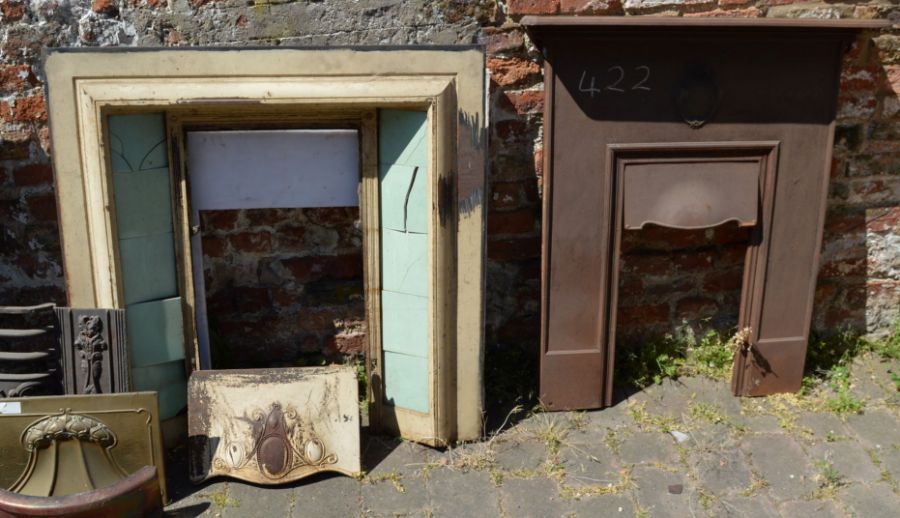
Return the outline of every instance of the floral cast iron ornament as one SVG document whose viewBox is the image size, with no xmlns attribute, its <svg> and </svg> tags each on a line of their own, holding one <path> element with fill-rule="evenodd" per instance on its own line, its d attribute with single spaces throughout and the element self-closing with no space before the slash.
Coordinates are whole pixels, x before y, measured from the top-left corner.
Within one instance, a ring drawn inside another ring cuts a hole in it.
<svg viewBox="0 0 900 518">
<path fill-rule="evenodd" d="M 74 344 L 80 355 L 80 365 L 84 380 L 84 394 L 97 394 L 102 393 L 100 379 L 102 375 L 104 352 L 109 348 L 102 335 L 103 324 L 99 316 L 90 316 L 84 315 L 79 320 L 79 334 Z"/>
</svg>

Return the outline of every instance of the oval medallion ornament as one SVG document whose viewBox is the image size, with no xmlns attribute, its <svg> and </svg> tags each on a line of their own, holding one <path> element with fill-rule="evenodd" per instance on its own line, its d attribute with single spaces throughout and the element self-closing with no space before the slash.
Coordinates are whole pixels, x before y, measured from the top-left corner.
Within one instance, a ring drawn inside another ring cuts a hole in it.
<svg viewBox="0 0 900 518">
<path fill-rule="evenodd" d="M 324 448 L 322 444 L 319 440 L 311 440 L 306 443 L 305 449 L 305 453 L 307 461 L 313 464 L 317 463 L 323 459 L 324 455 Z"/>
<path fill-rule="evenodd" d="M 292 452 L 287 428 L 284 418 L 284 414 L 279 404 L 274 404 L 266 419 L 265 424 L 257 444 L 256 453 L 260 471 L 265 475 L 272 478 L 277 478 L 287 472 L 292 466 Z"/>
<path fill-rule="evenodd" d="M 257 454 L 262 471 L 268 475 L 276 476 L 282 473 L 288 465 L 289 461 L 289 444 L 281 437 L 273 435 L 260 441 Z"/>
<path fill-rule="evenodd" d="M 717 110 L 720 100 L 720 92 L 711 69 L 705 65 L 694 64 L 688 66 L 680 80 L 676 92 L 675 102 L 679 115 L 691 128 L 698 129 L 711 120 Z"/>
<path fill-rule="evenodd" d="M 230 468 L 238 468 L 242 466 L 244 459 L 244 448 L 240 444 L 236 443 L 230 443 L 227 448 L 227 458 Z"/>
</svg>

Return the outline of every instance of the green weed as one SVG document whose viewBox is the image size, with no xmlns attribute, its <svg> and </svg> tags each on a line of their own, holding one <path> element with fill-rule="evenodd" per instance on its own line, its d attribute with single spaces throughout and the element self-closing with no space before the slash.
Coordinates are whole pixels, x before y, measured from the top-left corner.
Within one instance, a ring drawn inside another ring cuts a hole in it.
<svg viewBox="0 0 900 518">
<path fill-rule="evenodd" d="M 641 387 L 653 384 L 659 384 L 666 378 L 676 379 L 681 376 L 700 376 L 712 379 L 727 379 L 730 375 L 735 350 L 746 340 L 749 330 L 742 330 L 727 336 L 714 329 L 702 329 L 698 332 L 685 321 L 676 331 L 675 335 L 667 334 L 662 340 L 646 342 L 638 347 L 625 348 L 620 352 L 616 362 L 616 380 Z"/>
<path fill-rule="evenodd" d="M 815 498 L 833 498 L 836 494 L 839 488 L 847 484 L 844 476 L 836 469 L 831 461 L 827 459 L 813 460 L 814 465 L 820 471 L 816 474 L 815 479 L 819 486 L 817 491 L 812 496 Z"/>
<path fill-rule="evenodd" d="M 691 416 L 695 419 L 702 420 L 714 424 L 728 424 L 728 418 L 722 414 L 718 406 L 702 401 L 691 401 L 689 404 L 689 409 Z"/>
<path fill-rule="evenodd" d="M 217 491 L 207 495 L 211 503 L 215 506 L 220 509 L 227 507 L 240 507 L 240 501 L 236 499 L 227 496 L 226 491 Z"/>
<path fill-rule="evenodd" d="M 766 488 L 770 485 L 768 481 L 755 471 L 751 471 L 752 480 L 750 485 L 746 488 L 740 492 L 741 496 L 747 497 L 751 497 L 761 490 Z"/>
<path fill-rule="evenodd" d="M 558 453 L 559 449 L 569 432 L 569 427 L 557 420 L 555 414 L 542 414 L 538 417 L 540 422 L 538 427 L 534 432 L 535 436 L 544 443 L 550 453 L 554 455 Z"/>
<path fill-rule="evenodd" d="M 647 411 L 645 402 L 629 405 L 628 412 L 641 431 L 658 431 L 664 433 L 670 432 L 676 424 L 675 420 L 667 416 L 653 414 Z"/>
<path fill-rule="evenodd" d="M 395 490 L 399 493 L 405 493 L 405 488 L 402 483 L 402 475 L 397 472 L 392 471 L 373 475 L 367 475 L 363 478 L 362 482 L 366 484 L 375 484 L 387 481 L 391 482 Z"/>
</svg>

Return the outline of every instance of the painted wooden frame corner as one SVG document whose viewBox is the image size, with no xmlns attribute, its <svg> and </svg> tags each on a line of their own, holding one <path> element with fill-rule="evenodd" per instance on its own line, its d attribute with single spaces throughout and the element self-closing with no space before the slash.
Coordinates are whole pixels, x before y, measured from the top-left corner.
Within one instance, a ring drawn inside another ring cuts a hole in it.
<svg viewBox="0 0 900 518">
<path fill-rule="evenodd" d="M 437 322 L 445 345 L 436 376 L 456 390 L 444 390 L 435 424 L 440 433 L 426 441 L 434 444 L 478 438 L 482 432 L 483 329 L 485 144 L 486 134 L 484 55 L 479 47 L 435 47 L 423 49 L 397 48 L 271 49 L 200 49 L 136 51 L 55 51 L 46 58 L 53 155 L 67 290 L 70 306 L 123 308 L 115 234 L 114 203 L 110 183 L 104 119 L 107 113 L 162 111 L 169 113 L 198 113 L 225 110 L 233 114 L 265 108 L 297 112 L 332 108 L 428 107 L 435 169 L 434 195 L 456 210 L 438 215 L 441 238 L 451 239 L 452 247 L 438 247 L 431 264 L 456 265 L 451 268 L 438 268 L 442 290 L 446 290 L 445 307 L 439 312 L 448 322 Z M 194 337 L 188 337 L 186 355 L 196 368 Z"/>
</svg>

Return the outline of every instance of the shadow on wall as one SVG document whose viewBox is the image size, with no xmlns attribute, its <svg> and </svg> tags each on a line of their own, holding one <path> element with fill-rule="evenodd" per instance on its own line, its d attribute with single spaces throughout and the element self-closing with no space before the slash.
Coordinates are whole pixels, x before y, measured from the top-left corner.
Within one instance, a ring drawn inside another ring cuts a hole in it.
<svg viewBox="0 0 900 518">
<path fill-rule="evenodd" d="M 518 404 L 529 410 L 537 403 L 539 352 L 540 343 L 541 201 L 539 190 L 541 171 L 541 154 L 535 143 L 539 141 L 543 92 L 539 90 L 507 91 L 522 86 L 517 83 L 507 83 L 501 71 L 502 86 L 492 77 L 490 88 L 492 111 L 488 146 L 489 168 L 489 190 L 486 200 L 487 221 L 485 317 L 485 391 L 488 432 L 495 430 Z"/>
<path fill-rule="evenodd" d="M 873 38 L 861 36 L 845 57 L 842 70 L 830 188 L 812 325 L 813 331 L 824 338 L 846 330 L 878 337 L 887 335 L 893 323 L 900 318 L 900 176 L 900 57 L 879 50 Z M 876 37 L 880 39 L 892 37 L 886 34 Z"/>
</svg>

